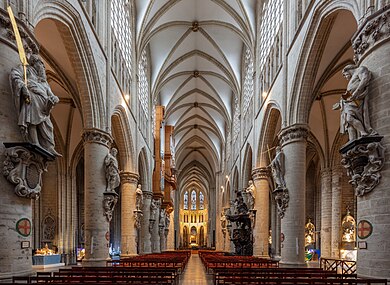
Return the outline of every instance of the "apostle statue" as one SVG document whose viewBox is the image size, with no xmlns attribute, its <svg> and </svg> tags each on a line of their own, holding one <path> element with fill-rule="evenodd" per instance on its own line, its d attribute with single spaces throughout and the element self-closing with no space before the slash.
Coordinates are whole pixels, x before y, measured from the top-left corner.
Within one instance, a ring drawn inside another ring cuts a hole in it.
<svg viewBox="0 0 390 285">
<path fill-rule="evenodd" d="M 141 184 L 138 184 L 136 191 L 136 209 L 138 210 L 142 207 L 143 203 L 143 193 L 141 189 Z"/>
<path fill-rule="evenodd" d="M 120 177 L 118 165 L 118 162 L 116 158 L 118 152 L 116 148 L 112 148 L 108 154 L 106 156 L 104 161 L 106 178 L 107 182 L 107 186 L 106 191 L 111 192 L 115 192 L 115 190 L 120 184 Z"/>
<path fill-rule="evenodd" d="M 371 72 L 364 66 L 359 67 L 355 65 L 347 65 L 342 72 L 344 77 L 349 81 L 346 92 L 342 96 L 341 100 L 333 106 L 333 110 L 341 109 L 340 133 L 348 132 L 349 142 L 364 136 L 373 135 L 377 134 L 370 125 L 368 110 L 368 86 L 371 79 Z"/>
<path fill-rule="evenodd" d="M 41 147 L 50 153 L 55 156 L 62 156 L 54 150 L 55 144 L 53 130 L 53 125 L 50 119 L 50 114 L 53 107 L 59 102 L 59 98 L 54 95 L 47 81 L 45 67 L 42 60 L 38 54 L 31 54 L 29 58 L 26 73 L 27 80 L 25 80 L 22 66 L 17 67 L 12 69 L 10 75 L 11 90 L 14 98 L 18 119 L 18 125 L 24 140 L 30 143 Z"/>
<path fill-rule="evenodd" d="M 276 189 L 282 189 L 286 187 L 286 184 L 284 178 L 284 170 L 285 172 L 284 163 L 284 154 L 281 149 L 279 145 L 276 148 L 276 153 L 274 158 L 271 162 L 270 166 L 272 171 L 272 174 L 274 181 L 276 185 Z"/>
</svg>

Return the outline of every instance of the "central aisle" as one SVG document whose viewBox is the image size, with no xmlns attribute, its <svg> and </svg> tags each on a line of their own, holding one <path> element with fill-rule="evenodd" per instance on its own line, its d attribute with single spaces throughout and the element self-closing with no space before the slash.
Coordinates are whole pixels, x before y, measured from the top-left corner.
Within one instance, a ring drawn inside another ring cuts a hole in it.
<svg viewBox="0 0 390 285">
<path fill-rule="evenodd" d="M 192 253 L 189 261 L 184 272 L 180 277 L 179 284 L 182 285 L 212 285 L 213 283 L 213 279 L 211 274 L 206 274 L 206 271 L 197 253 Z"/>
</svg>

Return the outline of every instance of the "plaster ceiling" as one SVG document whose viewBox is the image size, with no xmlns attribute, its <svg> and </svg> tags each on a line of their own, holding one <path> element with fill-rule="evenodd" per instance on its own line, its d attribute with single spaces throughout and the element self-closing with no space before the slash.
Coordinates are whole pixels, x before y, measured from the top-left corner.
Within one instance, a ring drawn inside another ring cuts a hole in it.
<svg viewBox="0 0 390 285">
<path fill-rule="evenodd" d="M 212 178 L 219 168 L 228 129 L 231 125 L 234 98 L 240 94 L 241 86 L 242 55 L 245 47 L 249 47 L 253 51 L 256 0 L 149 0 L 136 0 L 133 7 L 136 13 L 136 24 L 137 54 L 140 55 L 145 48 L 150 54 L 151 96 L 155 103 L 166 107 L 165 124 L 175 126 L 176 164 L 182 178 L 187 177 L 182 182 L 184 186 L 189 180 L 204 184 L 198 175 L 189 175 L 189 173 L 200 173 L 193 168 L 198 164 L 204 167 L 204 174 Z"/>
</svg>

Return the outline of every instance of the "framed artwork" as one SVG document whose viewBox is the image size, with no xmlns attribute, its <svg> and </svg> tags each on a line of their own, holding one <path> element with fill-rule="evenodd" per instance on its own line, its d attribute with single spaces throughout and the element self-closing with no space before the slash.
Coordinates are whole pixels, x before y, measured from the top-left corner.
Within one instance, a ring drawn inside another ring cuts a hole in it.
<svg viewBox="0 0 390 285">
<path fill-rule="evenodd" d="M 359 241 L 358 244 L 358 248 L 361 249 L 367 249 L 367 242 L 365 241 Z"/>
</svg>

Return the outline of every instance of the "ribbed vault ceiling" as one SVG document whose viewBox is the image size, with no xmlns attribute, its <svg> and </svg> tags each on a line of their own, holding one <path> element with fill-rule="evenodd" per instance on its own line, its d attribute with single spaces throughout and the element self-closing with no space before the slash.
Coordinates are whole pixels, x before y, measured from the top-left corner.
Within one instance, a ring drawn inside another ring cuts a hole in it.
<svg viewBox="0 0 390 285">
<path fill-rule="evenodd" d="M 179 174 L 183 181 L 179 181 L 183 186 L 193 181 L 206 187 L 204 177 L 206 175 L 210 184 L 214 178 L 214 173 L 219 170 L 223 147 L 226 141 L 227 130 L 231 125 L 233 106 L 236 97 L 240 94 L 242 78 L 241 72 L 244 47 L 248 47 L 252 50 L 254 43 L 255 12 L 256 0 L 143 0 L 135 0 L 137 51 L 138 56 L 145 49 L 150 53 L 151 81 L 151 95 L 155 103 L 166 106 L 166 124 L 175 126 L 176 158 L 176 168 L 184 173 Z"/>
</svg>

